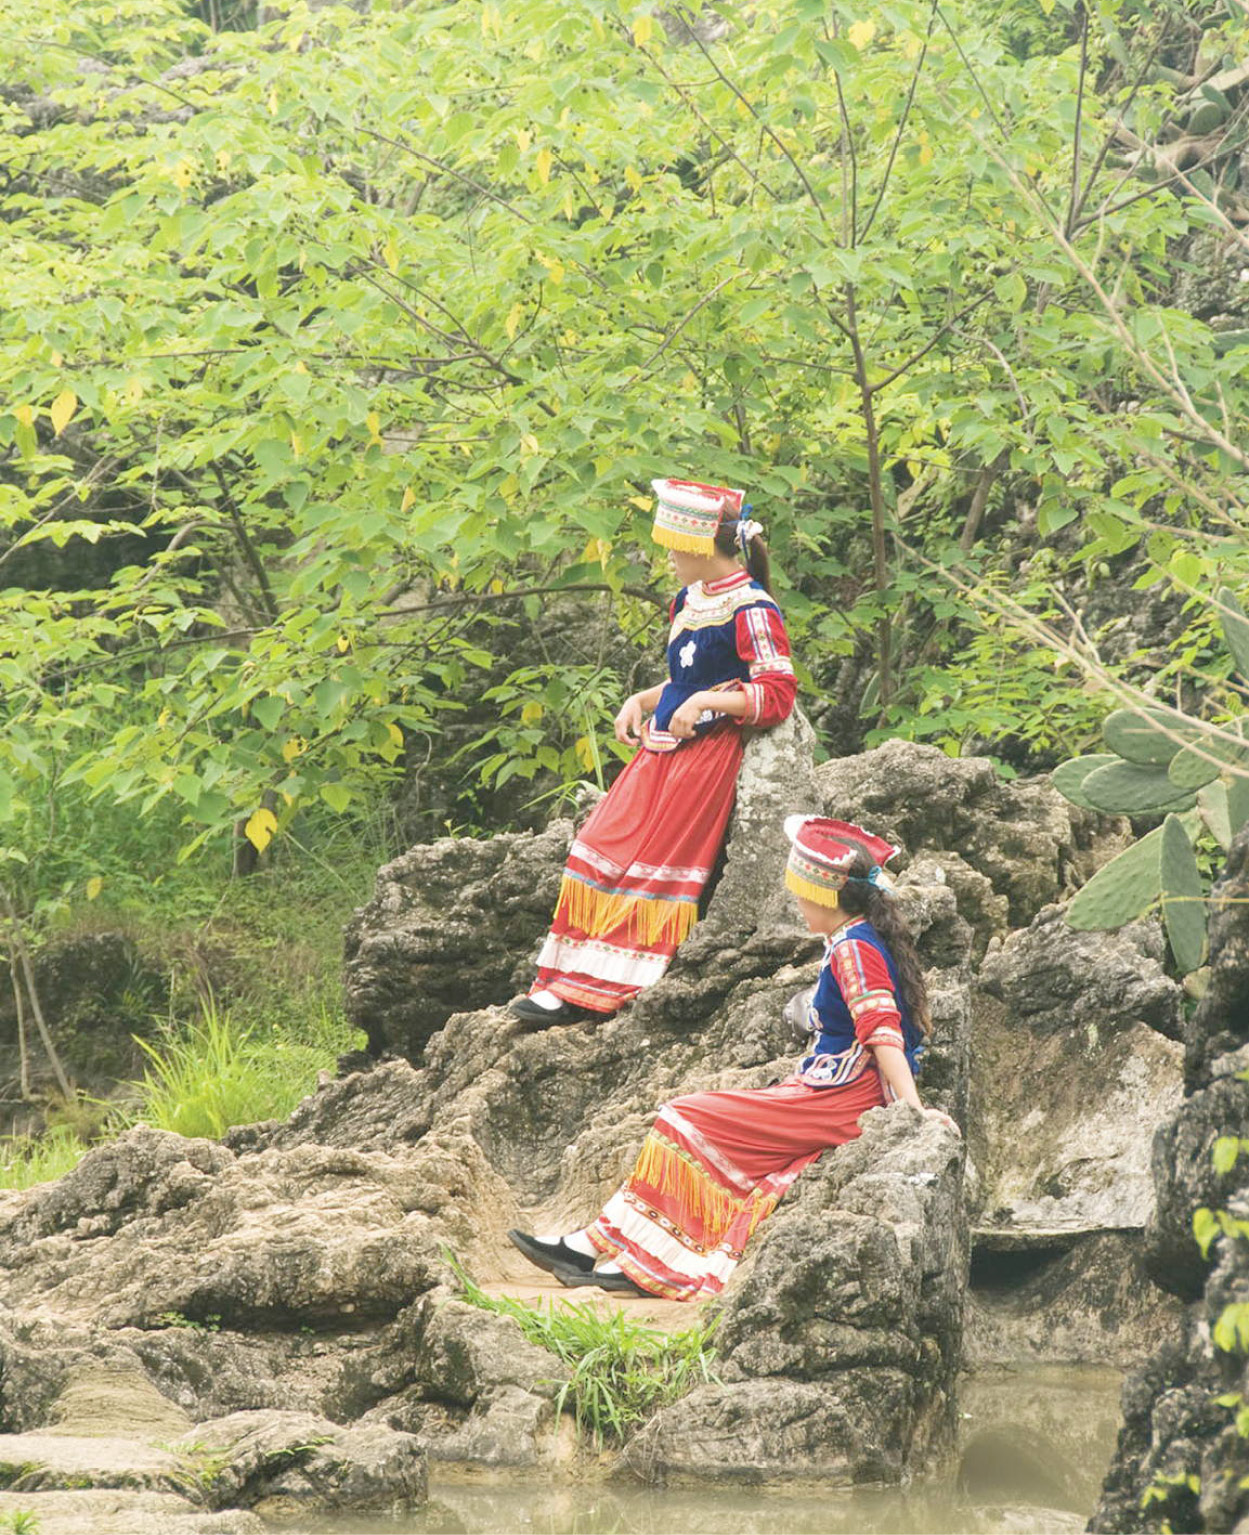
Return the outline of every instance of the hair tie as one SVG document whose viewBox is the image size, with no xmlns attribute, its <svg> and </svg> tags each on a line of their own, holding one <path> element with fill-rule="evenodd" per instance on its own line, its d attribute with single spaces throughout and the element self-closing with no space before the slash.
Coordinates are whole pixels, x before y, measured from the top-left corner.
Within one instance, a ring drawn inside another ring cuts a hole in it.
<svg viewBox="0 0 1249 1535">
<path fill-rule="evenodd" d="M 738 520 L 736 527 L 737 542 L 743 554 L 746 555 L 749 541 L 763 532 L 763 526 L 744 515 Z M 749 513 L 753 508 L 748 503 L 743 509 L 743 513 Z"/>
</svg>

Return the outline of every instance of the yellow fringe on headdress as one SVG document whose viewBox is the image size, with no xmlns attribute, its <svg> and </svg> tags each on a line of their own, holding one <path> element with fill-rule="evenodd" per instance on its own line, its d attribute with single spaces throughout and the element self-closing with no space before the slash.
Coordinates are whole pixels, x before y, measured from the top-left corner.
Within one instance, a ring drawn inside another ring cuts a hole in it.
<svg viewBox="0 0 1249 1535">
<path fill-rule="evenodd" d="M 714 532 L 708 535 L 681 532 L 656 523 L 652 529 L 653 541 L 665 548 L 709 556 L 715 552 Z"/>
<path fill-rule="evenodd" d="M 776 1196 L 761 1197 L 755 1192 L 743 1197 L 732 1194 L 717 1183 L 695 1158 L 653 1130 L 646 1136 L 632 1176 L 662 1196 L 673 1198 L 683 1213 L 701 1223 L 703 1243 L 708 1249 L 715 1246 L 747 1207 L 751 1207 L 747 1237 L 776 1206 Z"/>
<path fill-rule="evenodd" d="M 641 897 L 634 894 L 605 892 L 567 874 L 562 879 L 555 916 L 564 916 L 570 924 L 591 937 L 599 936 L 626 922 L 626 932 L 649 948 L 662 942 L 681 943 L 698 921 L 697 903 L 693 901 L 676 901 Z"/>
<path fill-rule="evenodd" d="M 813 883 L 787 868 L 785 875 L 785 885 L 794 893 L 817 904 L 830 908 L 837 908 L 839 904 L 838 889 Z"/>
</svg>

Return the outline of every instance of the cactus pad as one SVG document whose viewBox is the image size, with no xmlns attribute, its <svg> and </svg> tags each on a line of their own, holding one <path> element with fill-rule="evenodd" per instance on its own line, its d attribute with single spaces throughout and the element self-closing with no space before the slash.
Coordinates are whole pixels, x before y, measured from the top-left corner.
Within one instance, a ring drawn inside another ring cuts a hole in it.
<svg viewBox="0 0 1249 1535">
<path fill-rule="evenodd" d="M 1113 754 L 1103 753 L 1082 756 L 1060 763 L 1051 774 L 1051 785 L 1070 802 L 1081 808 L 1092 810 L 1097 808 L 1084 795 L 1082 789 L 1083 780 L 1094 770 L 1120 760 Z"/>
<path fill-rule="evenodd" d="M 1141 915 L 1157 900 L 1161 890 L 1160 848 L 1163 828 L 1158 828 L 1128 848 L 1101 868 L 1076 894 L 1066 912 L 1067 925 L 1079 930 L 1101 930 L 1119 927 Z"/>
<path fill-rule="evenodd" d="M 1169 814 L 1161 830 L 1159 865 L 1162 907 L 1169 943 L 1178 968 L 1184 975 L 1199 968 L 1204 957 L 1206 944 L 1206 923 L 1205 892 L 1190 839 L 1176 816 Z"/>
<path fill-rule="evenodd" d="M 1132 763 L 1161 765 L 1169 762 L 1192 735 L 1192 727 L 1177 719 L 1173 712 L 1159 709 L 1133 708 L 1113 711 L 1103 723 L 1102 732 L 1107 746 L 1119 756 Z"/>
<path fill-rule="evenodd" d="M 1219 588 L 1216 598 L 1223 632 L 1236 668 L 1243 677 L 1249 678 L 1249 621 L 1235 595 L 1228 587 Z"/>
<path fill-rule="evenodd" d="M 1105 812 L 1133 815 L 1153 812 L 1189 809 L 1196 801 L 1192 791 L 1178 789 L 1161 766 L 1119 761 L 1092 770 L 1082 783 L 1081 790 L 1095 808 Z"/>
</svg>

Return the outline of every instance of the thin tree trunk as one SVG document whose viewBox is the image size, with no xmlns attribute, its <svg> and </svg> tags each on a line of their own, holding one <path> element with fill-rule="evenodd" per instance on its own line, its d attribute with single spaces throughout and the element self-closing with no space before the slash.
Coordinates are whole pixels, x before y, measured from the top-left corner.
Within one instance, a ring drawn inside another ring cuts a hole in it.
<svg viewBox="0 0 1249 1535">
<path fill-rule="evenodd" d="M 74 1090 L 54 1043 L 41 1006 L 34 974 L 32 961 L 10 898 L 5 891 L 3 901 L 9 928 L 10 949 L 16 954 L 24 980 L 32 1014 L 46 1053 L 59 1087 L 67 1099 L 73 1098 Z"/>
</svg>

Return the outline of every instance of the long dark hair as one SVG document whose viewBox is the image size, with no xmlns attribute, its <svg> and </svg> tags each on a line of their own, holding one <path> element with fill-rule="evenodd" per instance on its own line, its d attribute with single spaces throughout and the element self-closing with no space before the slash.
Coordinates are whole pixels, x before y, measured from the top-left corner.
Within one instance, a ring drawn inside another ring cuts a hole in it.
<svg viewBox="0 0 1249 1535">
<path fill-rule="evenodd" d="M 725 520 L 719 525 L 715 537 L 715 548 L 718 553 L 732 557 L 744 555 L 746 568 L 751 577 L 770 593 L 770 562 L 767 546 L 761 534 L 756 535 L 748 540 L 744 552 L 738 540 L 736 520 Z"/>
<path fill-rule="evenodd" d="M 847 872 L 851 877 L 838 893 L 840 908 L 853 916 L 864 916 L 877 931 L 892 955 L 898 975 L 900 990 L 914 1021 L 926 1035 L 931 1032 L 931 1017 L 926 982 L 914 940 L 896 897 L 882 888 L 867 882 L 870 865 L 865 855 L 858 854 Z"/>
</svg>

